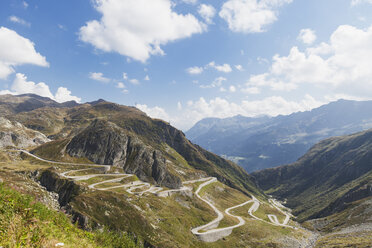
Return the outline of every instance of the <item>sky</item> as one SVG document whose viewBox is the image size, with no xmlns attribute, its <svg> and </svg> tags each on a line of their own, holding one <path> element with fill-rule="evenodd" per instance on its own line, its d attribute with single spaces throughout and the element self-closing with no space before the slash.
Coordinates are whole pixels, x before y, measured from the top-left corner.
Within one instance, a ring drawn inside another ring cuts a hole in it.
<svg viewBox="0 0 372 248">
<path fill-rule="evenodd" d="M 224 118 L 239 115 L 251 117 L 265 115 L 274 116 L 309 110 L 339 99 L 372 100 L 372 0 L 63 0 L 0 0 L 0 94 L 16 94 L 33 93 L 51 98 L 59 102 L 74 100 L 81 103 L 102 99 L 125 105 L 135 106 L 154 118 L 160 118 L 185 131 L 203 118 L 214 117 Z"/>
</svg>

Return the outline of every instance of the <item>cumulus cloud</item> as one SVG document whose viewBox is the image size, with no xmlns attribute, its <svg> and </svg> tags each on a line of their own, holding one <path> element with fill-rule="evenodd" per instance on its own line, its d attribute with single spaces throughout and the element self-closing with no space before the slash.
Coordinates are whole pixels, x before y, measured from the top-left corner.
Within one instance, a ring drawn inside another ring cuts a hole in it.
<svg viewBox="0 0 372 248">
<path fill-rule="evenodd" d="M 259 88 L 257 87 L 249 87 L 249 86 L 244 88 L 243 87 L 242 92 L 249 94 L 255 95 L 256 94 L 260 94 L 261 92 Z"/>
<path fill-rule="evenodd" d="M 252 33 L 256 33 L 265 31 L 265 27 L 270 24 L 274 23 L 278 18 L 278 8 L 281 6 L 292 2 L 292 0 L 229 0 L 224 3 L 220 12 L 219 11 L 219 16 L 223 19 L 228 23 L 229 29 L 235 32 Z"/>
<path fill-rule="evenodd" d="M 71 95 L 71 91 L 64 87 L 59 87 L 55 95 L 52 94 L 48 85 L 43 82 L 36 83 L 32 81 L 27 81 L 27 77 L 23 74 L 17 73 L 15 78 L 11 86 L 11 90 L 6 90 L 0 91 L 0 94 L 11 94 L 15 95 L 31 93 L 32 94 L 36 94 L 41 96 L 50 98 L 58 102 L 74 101 L 79 102 L 81 101 L 81 98 Z"/>
<path fill-rule="evenodd" d="M 202 98 L 188 106 L 191 114 L 192 113 L 199 117 L 198 120 L 206 117 L 215 117 L 224 118 L 237 115 L 252 116 L 265 115 L 274 116 L 282 114 L 289 114 L 298 111 L 302 111 L 309 110 L 315 107 L 321 106 L 323 102 L 319 102 L 309 95 L 306 95 L 303 100 L 298 102 L 292 101 L 288 101 L 279 96 L 274 96 L 262 99 L 263 100 L 250 101 L 244 100 L 237 104 L 222 98 L 217 97 L 208 101 Z"/>
<path fill-rule="evenodd" d="M 123 74 L 123 78 L 124 80 L 128 80 L 128 74 L 124 72 Z"/>
<path fill-rule="evenodd" d="M 81 102 L 81 98 L 74 96 L 71 95 L 72 92 L 66 88 L 64 87 L 59 87 L 55 95 L 54 100 L 61 103 L 64 102 L 70 101 Z"/>
<path fill-rule="evenodd" d="M 218 71 L 226 73 L 230 73 L 232 70 L 231 66 L 228 64 L 217 65 L 213 60 L 212 62 L 211 62 L 206 66 L 208 67 L 216 69 Z"/>
<path fill-rule="evenodd" d="M 123 84 L 125 83 L 119 82 L 118 82 L 116 86 L 117 88 L 122 89 L 127 87 Z"/>
<path fill-rule="evenodd" d="M 189 4 L 195 4 L 199 1 L 197 0 L 182 0 L 182 2 Z"/>
<path fill-rule="evenodd" d="M 298 39 L 299 40 L 303 42 L 305 44 L 310 45 L 315 42 L 316 38 L 317 38 L 315 33 L 316 32 L 310 29 L 302 29 L 299 34 Z"/>
<path fill-rule="evenodd" d="M 268 72 L 257 75 L 252 75 L 245 87 L 258 87 L 267 86 L 274 90 L 292 90 L 297 88 L 301 84 L 306 84 L 317 87 L 330 89 L 336 93 L 348 92 L 350 94 L 357 96 L 364 96 L 371 95 L 372 83 L 372 71 L 370 66 L 372 62 L 372 26 L 364 30 L 348 25 L 341 25 L 332 34 L 328 43 L 322 43 L 317 46 L 311 47 L 303 51 L 296 47 L 292 48 L 287 56 L 274 55 L 271 67 Z"/>
<path fill-rule="evenodd" d="M 123 75 L 123 79 L 130 83 L 134 85 L 139 85 L 140 83 L 138 79 L 133 78 L 129 78 L 128 74 L 124 72 Z M 144 80 L 149 81 L 150 79 L 148 75 L 147 75 Z"/>
<path fill-rule="evenodd" d="M 0 79 L 5 79 L 11 74 L 15 72 L 14 67 L 19 65 L 28 64 L 36 65 L 46 67 L 50 66 L 46 60 L 46 58 L 36 51 L 35 48 L 34 43 L 28 39 L 21 36 L 14 31 L 4 27 L 0 27 Z"/>
<path fill-rule="evenodd" d="M 198 87 L 205 89 L 209 88 L 213 88 L 222 86 L 222 83 L 227 80 L 227 79 L 223 77 L 219 77 L 215 79 L 211 84 L 207 85 L 201 85 Z M 220 90 L 221 91 L 225 91 L 222 87 Z"/>
<path fill-rule="evenodd" d="M 229 91 L 233 93 L 236 92 L 236 87 L 234 86 L 230 86 L 229 89 Z"/>
<path fill-rule="evenodd" d="M 149 107 L 145 104 L 137 104 L 135 107 L 146 113 L 146 114 L 152 118 L 161 119 L 167 121 L 171 120 L 169 116 L 163 108 L 157 106 L 153 107 Z"/>
<path fill-rule="evenodd" d="M 127 90 L 125 84 L 122 82 L 117 82 L 116 87 L 117 88 L 122 90 L 120 91 L 124 94 L 128 94 L 129 92 L 128 88 Z"/>
<path fill-rule="evenodd" d="M 232 72 L 232 67 L 228 64 L 227 63 L 220 65 L 216 64 L 215 61 L 211 61 L 211 62 L 204 66 L 205 67 L 200 67 L 196 66 L 188 68 L 186 70 L 189 74 L 193 75 L 197 75 L 203 73 L 205 69 L 206 70 L 211 68 L 216 70 L 220 72 L 228 73 Z M 238 69 L 238 70 L 243 68 L 239 65 L 235 67 Z"/>
<path fill-rule="evenodd" d="M 353 6 L 364 3 L 372 4 L 372 0 L 352 0 L 351 3 L 352 7 Z"/>
<path fill-rule="evenodd" d="M 198 12 L 200 16 L 204 19 L 207 24 L 212 24 L 213 22 L 212 20 L 216 13 L 216 12 L 215 8 L 211 5 L 203 4 L 201 4 L 198 9 Z"/>
<path fill-rule="evenodd" d="M 242 65 L 235 65 L 235 68 L 239 71 L 244 71 L 244 69 Z"/>
<path fill-rule="evenodd" d="M 20 24 L 25 26 L 30 27 L 31 25 L 30 23 L 24 20 L 23 19 L 13 15 L 9 17 L 9 20 L 12 22 Z"/>
<path fill-rule="evenodd" d="M 86 23 L 86 25 L 80 28 L 80 39 L 85 42 L 92 44 L 95 48 L 107 52 L 115 52 L 139 61 L 144 62 L 152 55 L 163 55 L 164 53 L 161 46 L 173 41 L 185 38 L 190 37 L 194 34 L 201 33 L 206 30 L 205 24 L 201 23 L 196 17 L 191 14 L 179 14 L 174 11 L 172 1 L 170 0 L 128 0 L 124 1 L 120 0 L 94 0 L 94 7 L 103 17 L 99 20 L 93 20 Z"/>
<path fill-rule="evenodd" d="M 128 81 L 132 84 L 136 85 L 140 84 L 139 80 L 137 79 L 129 79 Z"/>
<path fill-rule="evenodd" d="M 195 66 L 196 67 L 191 67 L 185 70 L 190 74 L 193 75 L 201 74 L 204 70 L 203 67 L 199 67 Z"/>
<path fill-rule="evenodd" d="M 290 114 L 294 112 L 310 110 L 323 105 L 327 101 L 318 101 L 309 95 L 305 95 L 302 100 L 296 101 L 287 100 L 280 96 L 274 96 L 252 101 L 244 100 L 240 102 L 236 103 L 223 98 L 218 97 L 208 100 L 202 97 L 195 101 L 188 101 L 184 107 L 179 102 L 177 105 L 182 107 L 182 112 L 177 111 L 177 115 L 171 116 L 162 108 L 157 107 L 151 108 L 146 105 L 136 105 L 150 116 L 155 116 L 164 120 L 170 120 L 173 125 L 185 131 L 192 127 L 196 122 L 204 118 L 212 117 L 225 118 L 240 115 L 251 117 L 263 115 L 273 116 Z"/>
<path fill-rule="evenodd" d="M 89 78 L 97 81 L 105 83 L 108 83 L 112 80 L 108 79 L 110 78 L 104 77 L 103 73 L 99 72 L 90 72 L 89 74 Z"/>
</svg>

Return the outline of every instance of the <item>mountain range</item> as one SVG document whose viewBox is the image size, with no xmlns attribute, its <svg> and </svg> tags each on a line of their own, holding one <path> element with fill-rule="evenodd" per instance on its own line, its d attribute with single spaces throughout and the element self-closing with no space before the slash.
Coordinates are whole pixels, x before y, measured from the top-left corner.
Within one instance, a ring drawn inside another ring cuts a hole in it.
<svg viewBox="0 0 372 248">
<path fill-rule="evenodd" d="M 371 173 L 372 129 L 351 135 L 328 138 L 313 145 L 309 151 L 294 163 L 249 174 L 243 168 L 189 141 L 184 133 L 164 121 L 151 118 L 135 107 L 125 106 L 102 100 L 80 104 L 74 102 L 58 103 L 48 98 L 29 94 L 16 96 L 8 95 L 0 96 L 0 227 L 0 246 L 22 243 L 30 247 L 54 247 L 60 240 L 68 247 L 274 247 L 368 247 L 372 243 L 371 236 Z M 283 140 L 282 149 L 288 149 L 285 140 L 294 140 L 292 145 L 301 147 L 317 140 L 322 136 L 367 128 L 371 123 L 368 114 L 370 102 L 339 101 L 309 112 L 297 113 L 289 116 L 250 118 L 239 116 L 225 120 L 213 119 L 198 125 L 205 133 L 211 132 L 210 126 L 225 128 L 225 134 L 245 130 L 251 131 L 250 141 L 259 144 L 272 138 L 274 143 Z M 344 110 L 354 111 L 345 114 L 345 121 L 337 111 L 343 106 Z M 313 135 L 291 135 L 302 131 Z M 58 218 L 58 211 L 69 214 Z M 18 223 L 19 228 L 13 229 L 14 223 Z M 71 226 L 67 217 L 76 225 Z M 231 146 L 235 140 L 227 140 Z M 256 140 L 258 136 L 266 139 Z M 261 134 L 253 135 L 254 131 Z"/>
<path fill-rule="evenodd" d="M 309 111 L 295 113 L 286 116 L 268 117 L 266 116 L 254 118 L 239 116 L 224 119 L 212 118 L 203 119 L 194 125 L 190 130 L 186 132 L 186 136 L 194 143 L 199 145 L 214 153 L 218 154 L 237 163 L 250 172 L 295 162 L 300 157 L 315 144 L 321 140 L 329 137 L 349 134 L 368 129 L 372 127 L 372 101 L 359 101 L 339 100 Z"/>
<path fill-rule="evenodd" d="M 305 222 L 319 231 L 327 233 L 333 233 L 333 235 L 328 234 L 318 242 L 325 247 L 335 247 L 330 244 L 338 243 L 346 246 L 348 242 L 351 247 L 370 247 L 372 243 L 372 161 L 372 129 L 346 136 L 333 137 L 322 141 L 313 146 L 306 154 L 293 164 L 267 169 L 253 173 L 260 187 L 267 193 L 286 202 L 286 206 L 292 209 L 294 214 L 300 222 Z M 358 238 L 359 244 L 355 243 Z"/>
</svg>

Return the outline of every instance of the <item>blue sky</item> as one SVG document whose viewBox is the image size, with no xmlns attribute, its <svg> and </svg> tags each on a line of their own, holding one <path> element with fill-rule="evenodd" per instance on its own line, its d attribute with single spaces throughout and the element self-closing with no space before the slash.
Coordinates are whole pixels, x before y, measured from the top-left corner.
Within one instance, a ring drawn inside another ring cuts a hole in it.
<svg viewBox="0 0 372 248">
<path fill-rule="evenodd" d="M 293 112 L 307 110 L 341 98 L 363 100 L 372 98 L 372 6 L 372 0 L 156 0 L 102 0 L 98 1 L 78 0 L 28 0 L 1 0 L 0 5 L 0 94 L 35 93 L 53 98 L 58 101 L 76 100 L 82 102 L 93 101 L 100 98 L 126 105 L 135 105 L 152 117 L 164 119 L 179 128 L 186 130 L 199 120 L 206 117 L 227 117 L 239 114 L 247 116 L 288 114 Z"/>
</svg>

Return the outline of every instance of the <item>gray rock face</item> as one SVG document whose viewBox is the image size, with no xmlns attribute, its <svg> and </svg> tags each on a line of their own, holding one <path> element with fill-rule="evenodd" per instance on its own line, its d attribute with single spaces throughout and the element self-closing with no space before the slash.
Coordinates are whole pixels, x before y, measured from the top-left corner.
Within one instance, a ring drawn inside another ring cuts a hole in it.
<svg viewBox="0 0 372 248">
<path fill-rule="evenodd" d="M 180 188 L 182 183 L 179 177 L 171 173 L 167 168 L 166 161 L 161 152 L 146 145 L 138 138 L 134 135 L 127 134 L 124 130 L 112 123 L 100 120 L 96 120 L 88 127 L 73 138 L 66 148 L 66 152 L 71 156 L 78 157 L 85 157 L 98 164 L 102 164 L 111 165 L 124 168 L 125 172 L 137 175 L 142 181 L 155 181 L 157 185 L 173 188 Z"/>
<path fill-rule="evenodd" d="M 17 122 L 12 122 L 7 119 L 0 117 L 0 148 L 6 147 L 10 146 L 11 147 L 23 148 L 40 145 L 50 141 L 45 135 L 37 131 L 32 130 L 27 128 L 21 124 Z"/>
</svg>

